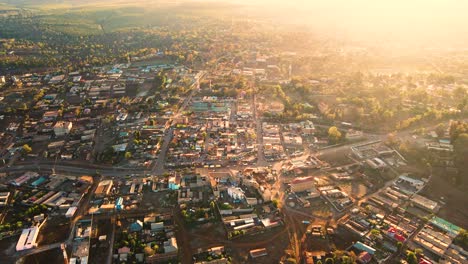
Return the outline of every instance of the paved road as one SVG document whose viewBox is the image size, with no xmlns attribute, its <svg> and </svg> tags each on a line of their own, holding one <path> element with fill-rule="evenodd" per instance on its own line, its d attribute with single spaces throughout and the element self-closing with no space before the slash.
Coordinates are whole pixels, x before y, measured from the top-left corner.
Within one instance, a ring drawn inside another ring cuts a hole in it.
<svg viewBox="0 0 468 264">
<path fill-rule="evenodd" d="M 253 116 L 256 127 L 257 141 L 257 152 L 258 150 L 257 157 L 257 166 L 262 167 L 266 166 L 269 164 L 264 155 L 263 133 L 262 130 L 262 121 L 257 112 L 256 95 L 257 94 L 253 94 L 252 102 Z"/>
<path fill-rule="evenodd" d="M 109 250 L 106 262 L 108 264 L 112 264 L 113 251 L 115 238 L 116 224 L 116 218 L 114 215 L 111 219 L 112 229 L 112 231 L 110 235 L 111 236 L 109 241 L 110 241 L 109 245 Z"/>
<path fill-rule="evenodd" d="M 172 138 L 173 129 L 171 126 L 166 132 L 163 138 L 163 142 L 159 152 L 158 157 L 152 168 L 152 172 L 157 175 L 162 175 L 164 172 L 164 168 L 165 158 L 167 153 L 168 147 Z"/>
<path fill-rule="evenodd" d="M 164 167 L 165 159 L 170 142 L 172 139 L 173 128 L 171 127 L 166 130 L 163 138 L 163 142 L 158 155 L 157 159 L 154 163 L 152 169 L 153 174 L 160 175 L 164 173 Z M 198 79 L 192 84 L 190 88 L 191 90 L 188 96 L 184 100 L 178 109 L 168 121 L 166 124 L 171 125 L 174 119 L 180 117 L 183 113 L 191 101 L 193 97 L 198 90 L 198 85 L 201 80 L 205 74 L 204 72 L 201 72 Z"/>
<path fill-rule="evenodd" d="M 40 163 L 38 164 L 31 163 L 27 164 L 15 165 L 9 168 L 1 168 L 0 172 L 22 172 L 30 170 L 47 170 L 51 171 L 54 167 L 57 174 L 64 172 L 72 174 L 81 175 L 94 175 L 98 172 L 104 176 L 125 176 L 131 174 L 136 174 L 140 175 L 144 174 L 145 170 L 137 168 L 108 167 L 104 168 L 93 168 L 85 164 L 81 165 L 54 165 L 49 163 L 45 164 Z"/>
</svg>

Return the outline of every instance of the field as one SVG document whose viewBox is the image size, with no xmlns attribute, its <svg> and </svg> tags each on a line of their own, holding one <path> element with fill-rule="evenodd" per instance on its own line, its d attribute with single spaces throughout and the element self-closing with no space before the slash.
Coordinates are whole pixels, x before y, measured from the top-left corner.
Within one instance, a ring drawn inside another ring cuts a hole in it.
<svg viewBox="0 0 468 264">
<path fill-rule="evenodd" d="M 64 263 L 63 254 L 61 249 L 52 249 L 52 250 L 41 252 L 43 253 L 36 254 L 26 257 L 22 263 L 25 264 L 47 263 L 50 264 L 60 264 Z"/>
<path fill-rule="evenodd" d="M 439 202 L 442 200 L 446 204 L 442 205 L 441 209 L 437 215 L 440 217 L 445 219 L 452 223 L 461 227 L 468 230 L 468 204 L 467 187 L 465 186 L 460 187 L 457 188 L 452 185 L 450 180 L 446 179 L 444 175 L 438 174 L 434 174 L 431 179 L 429 185 L 423 190 L 422 194 L 432 200 Z"/>
<path fill-rule="evenodd" d="M 177 23 L 184 23 L 184 18 L 193 17 L 195 11 L 198 16 L 219 16 L 221 13 L 232 12 L 232 8 L 222 8 L 226 4 L 197 4 L 183 3 L 177 5 L 165 2 L 157 1 L 144 1 L 140 0 L 132 1 L 115 0 L 99 1 L 98 2 L 85 0 L 79 1 L 66 1 L 59 3 L 56 1 L 45 0 L 33 1 L 26 0 L 22 1 L 6 1 L 0 1 L 0 11 L 5 10 L 15 10 L 22 7 L 23 12 L 29 12 L 34 15 L 33 19 L 44 25 L 56 31 L 76 35 L 87 35 L 104 34 L 109 32 L 130 30 L 136 28 L 160 26 L 176 19 Z"/>
<path fill-rule="evenodd" d="M 63 217 L 55 217 L 46 222 L 42 228 L 37 240 L 39 245 L 46 245 L 64 241 L 67 239 L 70 233 L 70 225 L 68 220 Z"/>
</svg>

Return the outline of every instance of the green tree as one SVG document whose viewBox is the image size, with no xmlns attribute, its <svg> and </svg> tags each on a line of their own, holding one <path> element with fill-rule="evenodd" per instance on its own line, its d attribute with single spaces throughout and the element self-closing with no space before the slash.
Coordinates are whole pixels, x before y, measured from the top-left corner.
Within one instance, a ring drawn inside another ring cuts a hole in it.
<svg viewBox="0 0 468 264">
<path fill-rule="evenodd" d="M 127 160 L 132 158 L 132 153 L 128 151 L 126 152 L 125 153 L 125 159 L 127 159 Z"/>
<path fill-rule="evenodd" d="M 332 258 L 328 258 L 325 260 L 325 264 L 334 264 L 334 259 Z"/>
<path fill-rule="evenodd" d="M 154 252 L 158 252 L 159 251 L 159 247 L 157 244 L 152 247 L 154 251 Z"/>
<path fill-rule="evenodd" d="M 342 259 L 341 264 L 352 264 L 355 262 L 348 256 L 343 256 Z"/>
<path fill-rule="evenodd" d="M 408 251 L 407 254 L 406 261 L 407 259 L 408 264 L 416 264 L 418 263 L 416 254 L 413 252 L 412 251 Z"/>
<path fill-rule="evenodd" d="M 460 245 L 466 249 L 467 247 L 468 249 L 468 231 L 464 230 L 466 229 L 461 229 L 459 232 L 459 233 L 455 239 L 455 243 Z"/>
<path fill-rule="evenodd" d="M 399 241 L 399 243 L 398 241 L 396 245 L 398 250 L 398 251 L 402 251 L 401 250 L 403 247 L 403 243 Z"/>
<path fill-rule="evenodd" d="M 375 237 L 379 235 L 380 235 L 380 230 L 376 229 L 372 229 L 370 232 L 372 237 L 373 236 Z"/>
</svg>

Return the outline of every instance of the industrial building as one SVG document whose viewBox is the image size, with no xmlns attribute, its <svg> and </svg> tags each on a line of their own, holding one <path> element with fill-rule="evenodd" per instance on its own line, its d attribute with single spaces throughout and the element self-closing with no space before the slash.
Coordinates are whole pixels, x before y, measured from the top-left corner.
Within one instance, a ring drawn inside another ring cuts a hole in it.
<svg viewBox="0 0 468 264">
<path fill-rule="evenodd" d="M 30 228 L 24 229 L 23 230 L 17 243 L 16 247 L 16 251 L 20 251 L 30 249 L 37 247 L 37 242 L 36 242 L 39 232 L 39 227 L 35 226 Z"/>
</svg>

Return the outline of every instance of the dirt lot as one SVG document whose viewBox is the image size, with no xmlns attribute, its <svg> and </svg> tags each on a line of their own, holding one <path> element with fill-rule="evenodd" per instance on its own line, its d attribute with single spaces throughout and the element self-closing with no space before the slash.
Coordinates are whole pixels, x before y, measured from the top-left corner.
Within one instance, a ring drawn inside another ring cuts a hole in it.
<svg viewBox="0 0 468 264">
<path fill-rule="evenodd" d="M 335 235 L 330 238 L 330 242 L 333 243 L 335 248 L 339 250 L 344 250 L 350 246 L 352 245 L 352 241 L 358 241 L 360 237 L 356 235 L 344 228 L 338 227 L 335 231 Z"/>
<path fill-rule="evenodd" d="M 265 231 L 265 233 L 257 234 L 240 238 L 233 241 L 231 246 L 228 247 L 229 253 L 233 259 L 233 263 L 250 263 L 263 264 L 279 263 L 280 259 L 285 255 L 285 251 L 289 249 L 289 239 L 287 230 L 283 227 L 279 227 L 269 231 Z M 253 249 L 257 249 L 260 248 L 267 248 L 268 256 L 263 257 L 253 260 L 249 258 L 249 251 Z"/>
<path fill-rule="evenodd" d="M 428 186 L 427 185 L 421 194 L 435 201 L 440 202 L 442 196 L 444 199 L 445 205 L 442 205 L 441 209 L 437 215 L 438 216 L 447 220 L 465 229 L 468 229 L 468 196 L 467 194 L 468 190 L 468 186 L 461 186 L 455 187 L 442 175 L 438 174 L 434 174 Z"/>
<path fill-rule="evenodd" d="M 64 241 L 68 238 L 70 231 L 70 224 L 68 220 L 64 217 L 55 217 L 46 222 L 39 233 L 38 238 L 38 245 L 45 245 L 59 242 Z"/>
<path fill-rule="evenodd" d="M 102 219 L 104 220 L 99 220 L 95 222 L 97 225 L 96 237 L 91 240 L 90 256 L 89 263 L 105 263 L 109 252 L 110 240 L 112 229 L 112 225 L 110 219 Z M 107 239 L 101 242 L 96 238 L 103 235 L 107 235 Z"/>
<path fill-rule="evenodd" d="M 56 264 L 62 264 L 64 263 L 63 254 L 61 249 L 54 249 L 52 250 L 46 251 L 41 253 L 29 256 L 25 258 L 23 264 L 35 264 L 39 263 Z"/>
<path fill-rule="evenodd" d="M 0 240 L 0 260 L 2 260 L 6 263 L 11 263 L 13 260 L 10 259 L 14 253 L 16 244 L 19 238 L 19 234 L 11 237 Z M 4 263 L 2 262 L 0 262 L 0 263 Z"/>
<path fill-rule="evenodd" d="M 351 181 L 353 182 L 341 183 L 343 184 L 338 184 L 339 187 L 353 198 L 356 199 L 358 199 L 364 196 L 369 193 L 368 187 L 366 187 L 363 183 L 356 181 Z"/>
<path fill-rule="evenodd" d="M 210 247 L 214 245 L 213 243 L 218 243 L 222 241 L 225 241 L 227 236 L 222 223 L 221 222 L 209 223 L 203 224 L 189 230 L 189 235 L 191 239 L 189 244 L 193 252 L 200 248 L 205 248 Z"/>
<path fill-rule="evenodd" d="M 345 148 L 342 147 L 338 149 L 340 150 L 326 150 L 320 152 L 323 154 L 318 156 L 319 159 L 328 163 L 333 167 L 338 166 L 354 163 L 356 161 L 354 161 L 347 156 L 352 153 L 349 147 Z"/>
<path fill-rule="evenodd" d="M 143 192 L 143 197 L 141 205 L 149 210 L 152 210 L 156 208 L 173 208 L 177 205 L 176 194 L 175 192 L 165 191 L 155 192 L 149 191 L 151 190 L 147 190 Z"/>
</svg>

